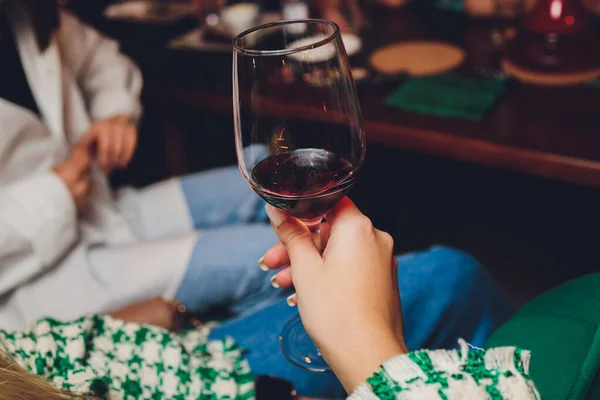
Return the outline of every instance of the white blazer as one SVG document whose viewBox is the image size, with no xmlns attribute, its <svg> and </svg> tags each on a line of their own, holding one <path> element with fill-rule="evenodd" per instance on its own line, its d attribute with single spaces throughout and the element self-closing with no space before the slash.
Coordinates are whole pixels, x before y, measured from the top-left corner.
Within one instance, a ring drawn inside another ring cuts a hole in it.
<svg viewBox="0 0 600 400">
<path fill-rule="evenodd" d="M 85 133 L 92 120 L 103 119 L 118 113 L 126 113 L 137 119 L 141 112 L 139 98 L 142 86 L 141 74 L 135 65 L 119 52 L 118 44 L 86 26 L 69 13 L 61 12 L 61 24 L 48 49 L 40 53 L 28 14 L 15 2 L 6 4 L 23 66 L 43 120 L 28 110 L 0 98 L 0 329 L 21 329 L 40 317 L 47 315 L 59 318 L 74 318 L 85 312 L 108 311 L 126 301 L 110 291 L 111 283 L 102 281 L 89 266 L 89 249 L 95 246 L 127 245 L 138 239 L 131 224 L 118 207 L 105 176 L 96 168 L 94 172 L 92 197 L 84 216 L 78 219 L 75 206 L 67 189 L 60 179 L 51 172 L 51 167 L 69 155 L 69 146 Z M 148 271 L 135 278 L 141 282 L 139 291 L 143 289 L 145 280 L 169 279 L 158 271 Z M 148 281 L 145 286 L 156 286 L 156 282 Z M 132 293 L 132 298 L 141 297 L 142 293 Z M 68 302 L 71 295 L 76 301 Z"/>
</svg>

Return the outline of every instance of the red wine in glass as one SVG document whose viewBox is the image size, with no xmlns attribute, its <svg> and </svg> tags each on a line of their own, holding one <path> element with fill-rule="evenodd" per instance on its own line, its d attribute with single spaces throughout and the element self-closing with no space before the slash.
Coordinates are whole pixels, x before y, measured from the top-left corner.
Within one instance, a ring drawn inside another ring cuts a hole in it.
<svg viewBox="0 0 600 400">
<path fill-rule="evenodd" d="M 239 168 L 244 178 L 255 192 L 273 206 L 294 217 L 301 219 L 308 229 L 317 232 L 324 215 L 343 197 L 353 184 L 364 159 L 366 146 L 362 117 L 348 59 L 343 44 L 339 28 L 330 21 L 309 19 L 281 21 L 256 27 L 237 36 L 233 42 L 233 92 L 234 124 Z M 313 372 L 326 372 L 331 370 L 304 328 L 300 317 L 288 321 L 280 336 L 280 347 L 286 358 L 296 366 Z M 329 78 L 315 83 L 314 76 L 325 76 Z M 312 114 L 308 120 L 305 113 Z"/>
<path fill-rule="evenodd" d="M 321 217 L 335 205 L 344 195 L 354 182 L 353 164 L 333 152 L 321 149 L 300 149 L 293 151 L 269 156 L 258 163 L 253 169 L 251 175 L 251 180 L 256 191 L 261 197 L 274 206 L 297 218 L 305 220 L 313 220 Z"/>
</svg>

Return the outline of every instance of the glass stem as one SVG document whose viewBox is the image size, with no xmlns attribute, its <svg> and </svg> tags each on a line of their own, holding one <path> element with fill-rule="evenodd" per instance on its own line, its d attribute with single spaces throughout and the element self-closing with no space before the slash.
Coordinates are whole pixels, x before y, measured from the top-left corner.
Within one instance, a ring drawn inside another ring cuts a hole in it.
<svg viewBox="0 0 600 400">
<path fill-rule="evenodd" d="M 321 222 L 323 221 L 323 217 L 319 217 L 317 218 L 308 220 L 304 219 L 300 219 L 307 227 L 311 232 L 319 232 L 320 230 Z"/>
</svg>

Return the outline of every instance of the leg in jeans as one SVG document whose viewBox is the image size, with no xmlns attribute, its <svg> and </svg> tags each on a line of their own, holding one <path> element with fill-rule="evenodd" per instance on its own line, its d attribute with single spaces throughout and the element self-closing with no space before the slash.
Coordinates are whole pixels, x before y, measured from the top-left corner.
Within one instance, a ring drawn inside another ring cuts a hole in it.
<svg viewBox="0 0 600 400">
<path fill-rule="evenodd" d="M 481 346 L 489 334 L 512 313 L 512 306 L 505 300 L 496 284 L 486 271 L 471 257 L 461 252 L 443 247 L 435 247 L 427 251 L 399 256 L 398 278 L 403 306 L 404 328 L 407 345 L 412 350 L 423 348 L 454 348 L 458 338 L 463 338 L 476 346 Z M 231 320 L 214 329 L 210 337 L 214 339 L 231 336 L 243 347 L 249 350 L 247 357 L 254 375 L 271 374 L 292 381 L 300 395 L 324 398 L 342 398 L 344 394 L 341 386 L 333 375 L 307 372 L 290 364 L 280 352 L 278 337 L 286 322 L 296 315 L 297 311 L 282 300 L 275 304 L 250 315 Z"/>
<path fill-rule="evenodd" d="M 245 223 L 260 222 L 266 221 L 266 214 L 264 208 L 264 201 L 257 196 L 243 179 L 237 166 L 231 166 L 185 176 L 180 179 L 182 190 L 187 204 L 194 228 L 199 229 L 204 229 Z"/>
<path fill-rule="evenodd" d="M 283 298 L 289 291 L 275 289 L 269 284 L 274 272 L 265 273 L 258 267 L 257 262 L 267 249 L 279 240 L 270 225 L 264 224 L 248 224 L 246 225 L 234 225 L 216 229 L 211 229 L 201 233 L 192 252 L 186 272 L 175 297 L 195 312 L 204 313 L 215 309 L 224 310 L 234 315 L 243 315 L 265 307 Z"/>
<path fill-rule="evenodd" d="M 177 257 L 173 257 L 172 262 L 161 260 L 166 270 L 172 272 L 175 289 L 172 294 L 194 311 L 205 312 L 216 308 L 237 315 L 257 307 L 263 307 L 280 298 L 285 294 L 272 290 L 269 280 L 272 275 L 266 274 L 257 267 L 257 262 L 264 252 L 279 240 L 266 220 L 264 202 L 245 184 L 238 167 L 227 167 L 203 172 L 159 183 L 138 191 L 121 203 L 126 215 L 132 215 L 131 224 L 142 239 L 141 243 L 152 246 L 152 243 L 173 242 Z M 197 229 L 197 240 L 190 242 L 190 235 Z M 179 243 L 189 247 L 182 249 Z"/>
<path fill-rule="evenodd" d="M 447 247 L 434 246 L 428 251 L 403 255 L 398 257 L 399 265 L 398 277 L 402 303 L 405 333 L 408 349 L 413 350 L 424 348 L 432 349 L 451 348 L 455 347 L 459 338 L 463 338 L 476 347 L 482 347 L 489 336 L 501 324 L 506 321 L 515 310 L 514 306 L 508 301 L 497 283 L 487 271 L 470 255 Z"/>
<path fill-rule="evenodd" d="M 195 229 L 202 229 L 242 223 L 262 222 L 266 221 L 266 213 L 264 209 L 264 201 L 255 194 L 244 180 L 237 166 L 232 166 L 189 175 L 181 178 L 181 185 Z M 244 149 L 245 155 L 251 164 L 253 160 L 257 162 L 266 156 L 267 150 L 265 146 L 255 145 Z"/>
<path fill-rule="evenodd" d="M 264 208 L 264 201 L 255 194 L 244 180 L 237 166 L 230 166 L 201 172 L 160 182 L 138 190 L 127 188 L 118 192 L 117 205 L 137 235 L 143 239 L 157 239 L 187 234 L 200 229 L 205 230 L 231 225 L 266 221 L 266 214 Z M 267 151 L 262 146 L 254 146 L 245 150 L 258 159 Z"/>
<path fill-rule="evenodd" d="M 160 239 L 169 236 L 177 236 L 199 229 L 199 238 L 193 247 L 187 266 L 182 266 L 183 277 L 175 296 L 192 310 L 201 313 L 217 309 L 237 315 L 268 305 L 284 296 L 284 292 L 272 290 L 269 280 L 272 274 L 266 274 L 257 267 L 257 260 L 279 240 L 266 222 L 266 215 L 263 201 L 252 191 L 244 180 L 237 166 L 230 166 L 189 175 L 176 180 L 165 181 L 139 191 L 134 214 L 141 220 L 135 224 L 142 237 L 149 239 Z M 245 150 L 251 158 L 259 160 L 267 153 L 263 146 L 253 146 Z"/>
</svg>

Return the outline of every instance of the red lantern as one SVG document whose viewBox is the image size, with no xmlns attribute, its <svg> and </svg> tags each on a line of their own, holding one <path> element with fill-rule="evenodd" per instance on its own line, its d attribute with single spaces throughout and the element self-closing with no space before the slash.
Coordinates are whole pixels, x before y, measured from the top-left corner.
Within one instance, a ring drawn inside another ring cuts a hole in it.
<svg viewBox="0 0 600 400">
<path fill-rule="evenodd" d="M 531 11 L 525 18 L 517 35 L 507 49 L 507 59 L 510 64 L 527 72 L 551 74 L 584 74 L 589 73 L 593 75 L 595 71 L 600 71 L 600 43 L 590 17 L 579 0 L 539 0 Z"/>
</svg>

